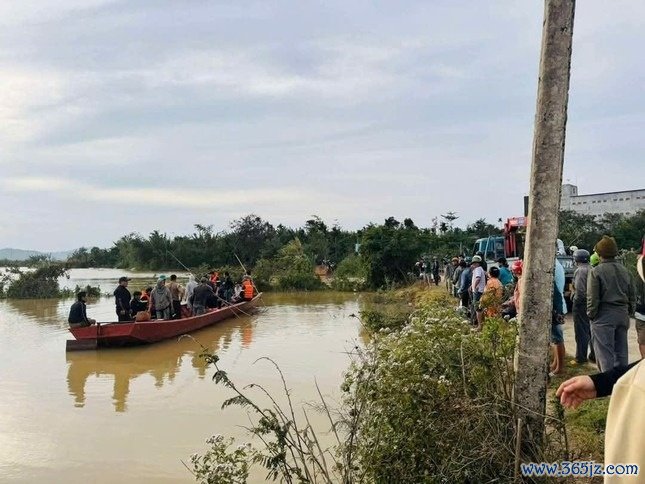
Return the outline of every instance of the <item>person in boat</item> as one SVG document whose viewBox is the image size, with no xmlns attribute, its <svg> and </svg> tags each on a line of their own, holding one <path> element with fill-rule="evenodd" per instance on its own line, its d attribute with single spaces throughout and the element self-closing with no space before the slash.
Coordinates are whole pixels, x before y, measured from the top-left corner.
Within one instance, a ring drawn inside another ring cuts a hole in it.
<svg viewBox="0 0 645 484">
<path fill-rule="evenodd" d="M 191 303 L 193 310 L 193 315 L 198 316 L 206 312 L 206 308 L 210 299 L 214 297 L 214 293 L 210 285 L 208 284 L 209 280 L 207 277 L 201 277 L 200 284 L 195 287 L 191 299 L 192 299 Z"/>
<path fill-rule="evenodd" d="M 224 280 L 223 284 L 224 294 L 224 299 L 228 302 L 230 302 L 234 295 L 234 290 L 235 286 L 229 272 L 227 270 L 224 274 Z"/>
<path fill-rule="evenodd" d="M 153 289 L 153 287 L 149 286 L 142 291 L 141 294 L 140 300 L 144 302 L 149 302 L 150 298 L 150 295 Z"/>
<path fill-rule="evenodd" d="M 141 291 L 136 291 L 133 293 L 133 297 L 130 303 L 131 315 L 131 319 L 136 319 L 137 314 L 140 312 L 147 312 L 148 308 L 148 303 L 141 299 L 142 293 Z"/>
<path fill-rule="evenodd" d="M 131 294 L 127 288 L 130 279 L 124 276 L 119 278 L 119 282 L 117 287 L 114 291 L 115 302 L 116 306 L 116 312 L 119 322 L 124 322 L 131 321 L 131 311 L 130 302 L 132 297 Z"/>
<path fill-rule="evenodd" d="M 214 270 L 209 273 L 209 277 L 210 281 L 214 284 L 216 284 L 219 279 L 219 272 Z"/>
<path fill-rule="evenodd" d="M 242 291 L 241 295 L 243 301 L 248 301 L 252 300 L 255 294 L 255 286 L 253 283 L 252 279 L 248 278 L 243 280 L 242 287 Z"/>
<path fill-rule="evenodd" d="M 224 303 L 227 302 L 226 299 L 226 293 L 223 282 L 219 280 L 218 280 L 216 284 L 216 288 L 217 288 L 216 292 L 217 304 L 217 308 L 221 308 Z"/>
<path fill-rule="evenodd" d="M 68 318 L 68 322 L 71 328 L 75 328 L 89 326 L 95 324 L 97 320 L 87 317 L 86 306 L 86 299 L 87 294 L 86 291 L 80 291 L 77 295 L 77 301 L 71 306 Z"/>
<path fill-rule="evenodd" d="M 170 282 L 168 286 L 172 296 L 172 319 L 181 319 L 181 302 L 183 295 L 185 291 L 183 287 L 177 281 L 177 277 L 174 273 L 170 277 Z"/>
<path fill-rule="evenodd" d="M 147 311 L 150 313 L 151 319 L 156 319 L 156 314 L 155 312 L 151 310 L 150 303 L 150 296 L 152 292 L 153 288 L 153 287 L 149 286 L 143 290 L 142 293 L 140 300 L 146 303 L 147 305 Z"/>
<path fill-rule="evenodd" d="M 192 312 L 192 304 L 191 302 L 194 290 L 198 285 L 195 279 L 194 275 L 190 274 L 188 282 L 186 285 L 184 296 L 188 310 Z"/>
<path fill-rule="evenodd" d="M 160 275 L 155 288 L 152 291 L 150 295 L 150 305 L 151 311 L 155 311 L 157 319 L 171 319 L 172 303 L 172 296 L 170 291 L 166 284 L 166 275 Z"/>
</svg>

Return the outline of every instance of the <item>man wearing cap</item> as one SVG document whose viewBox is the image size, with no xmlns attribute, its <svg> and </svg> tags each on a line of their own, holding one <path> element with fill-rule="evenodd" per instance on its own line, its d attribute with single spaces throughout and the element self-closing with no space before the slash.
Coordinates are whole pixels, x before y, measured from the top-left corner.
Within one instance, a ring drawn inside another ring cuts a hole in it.
<svg viewBox="0 0 645 484">
<path fill-rule="evenodd" d="M 130 279 L 124 276 L 119 278 L 119 284 L 113 293 L 115 298 L 116 311 L 119 322 L 131 321 L 131 308 L 130 304 L 131 298 L 131 294 L 127 288 Z"/>
<path fill-rule="evenodd" d="M 635 287 L 631 277 L 625 266 L 615 259 L 618 254 L 617 243 L 613 237 L 604 236 L 596 246 L 596 251 L 601 260 L 600 264 L 590 270 L 587 283 L 587 312 L 590 319 L 593 344 L 597 363 L 601 371 L 607 371 L 619 366 L 626 366 L 628 362 L 628 353 L 627 332 L 629 327 L 630 315 L 634 313 L 635 299 Z"/>
</svg>

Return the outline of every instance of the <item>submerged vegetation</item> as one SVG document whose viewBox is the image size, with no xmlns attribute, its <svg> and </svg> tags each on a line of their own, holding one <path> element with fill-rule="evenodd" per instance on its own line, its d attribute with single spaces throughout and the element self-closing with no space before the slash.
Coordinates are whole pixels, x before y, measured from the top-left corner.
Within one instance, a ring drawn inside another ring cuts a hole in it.
<svg viewBox="0 0 645 484">
<path fill-rule="evenodd" d="M 36 264 L 34 268 L 23 269 L 16 267 L 9 268 L 0 278 L 0 296 L 15 299 L 34 299 L 57 298 L 62 296 L 58 280 L 59 278 L 67 275 L 67 270 L 63 264 L 47 260 Z"/>
</svg>

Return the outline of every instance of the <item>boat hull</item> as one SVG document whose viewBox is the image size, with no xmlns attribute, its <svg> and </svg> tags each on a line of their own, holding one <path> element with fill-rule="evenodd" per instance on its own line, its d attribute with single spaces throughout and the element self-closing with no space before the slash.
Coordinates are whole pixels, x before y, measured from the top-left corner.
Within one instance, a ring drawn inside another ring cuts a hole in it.
<svg viewBox="0 0 645 484">
<path fill-rule="evenodd" d="M 175 337 L 195 331 L 229 318 L 248 314 L 257 304 L 261 293 L 252 300 L 210 311 L 202 315 L 174 320 L 170 320 L 120 323 L 116 322 L 69 329 L 75 338 L 80 341 L 87 340 L 96 341 L 98 346 L 102 347 L 117 346 L 126 346 L 148 344 Z"/>
</svg>

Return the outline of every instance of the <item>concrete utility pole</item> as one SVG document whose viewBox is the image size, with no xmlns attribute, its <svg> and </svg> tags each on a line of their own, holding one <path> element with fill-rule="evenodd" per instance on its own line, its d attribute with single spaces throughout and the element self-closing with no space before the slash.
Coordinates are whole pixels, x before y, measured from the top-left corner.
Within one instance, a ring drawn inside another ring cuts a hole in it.
<svg viewBox="0 0 645 484">
<path fill-rule="evenodd" d="M 545 0 L 545 7 L 536 111 L 528 214 L 529 220 L 525 249 L 524 269 L 521 281 L 521 310 L 519 316 L 519 340 L 515 358 L 516 379 L 514 397 L 518 417 L 522 424 L 522 458 L 535 457 L 543 443 L 548 369 L 548 355 L 551 321 L 553 280 L 565 141 L 575 0 Z"/>
</svg>

